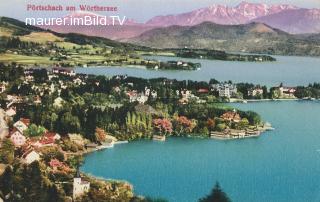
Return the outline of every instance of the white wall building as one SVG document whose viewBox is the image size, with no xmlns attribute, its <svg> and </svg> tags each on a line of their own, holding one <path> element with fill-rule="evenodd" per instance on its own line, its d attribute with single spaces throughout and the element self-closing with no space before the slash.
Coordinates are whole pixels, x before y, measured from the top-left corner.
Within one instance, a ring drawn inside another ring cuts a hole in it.
<svg viewBox="0 0 320 202">
<path fill-rule="evenodd" d="M 237 95 L 237 89 L 236 85 L 227 83 L 221 83 L 219 84 L 213 84 L 212 87 L 212 91 L 217 91 L 219 93 L 219 97 L 225 97 L 229 98 Z"/>
<path fill-rule="evenodd" d="M 30 164 L 35 161 L 39 161 L 40 159 L 40 154 L 33 150 L 29 150 L 31 151 L 28 151 L 22 156 L 24 161 L 26 164 Z"/>
<path fill-rule="evenodd" d="M 79 171 L 78 170 L 75 178 L 74 176 L 73 189 L 73 199 L 77 199 L 76 198 L 81 196 L 85 193 L 89 191 L 90 187 L 90 182 L 84 181 L 81 179 Z"/>
<path fill-rule="evenodd" d="M 263 89 L 261 88 L 255 88 L 248 90 L 248 96 L 254 96 L 252 97 L 263 95 Z"/>
<path fill-rule="evenodd" d="M 19 147 L 25 144 L 26 140 L 26 137 L 19 131 L 17 130 L 13 132 L 10 136 L 11 141 L 14 143 L 15 147 Z"/>
</svg>

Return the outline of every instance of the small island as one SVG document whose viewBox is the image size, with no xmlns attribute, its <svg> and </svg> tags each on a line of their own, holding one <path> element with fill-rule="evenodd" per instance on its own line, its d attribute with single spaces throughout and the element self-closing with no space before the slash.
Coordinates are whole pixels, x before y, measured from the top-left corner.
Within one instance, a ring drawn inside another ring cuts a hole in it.
<svg viewBox="0 0 320 202">
<path fill-rule="evenodd" d="M 190 49 L 187 48 L 183 49 L 175 49 L 173 50 L 176 54 L 177 57 L 188 58 L 204 59 L 215 60 L 234 61 L 255 62 L 269 62 L 276 61 L 276 59 L 275 58 L 268 55 L 250 54 L 240 54 L 228 53 L 224 51 L 213 50 L 201 49 Z"/>
<path fill-rule="evenodd" d="M 164 70 L 196 70 L 200 69 L 201 65 L 200 63 L 195 63 L 180 61 L 174 61 L 162 62 L 152 61 L 148 61 L 148 62 L 146 65 L 147 68 L 150 69 L 159 70 L 157 69 Z"/>
</svg>

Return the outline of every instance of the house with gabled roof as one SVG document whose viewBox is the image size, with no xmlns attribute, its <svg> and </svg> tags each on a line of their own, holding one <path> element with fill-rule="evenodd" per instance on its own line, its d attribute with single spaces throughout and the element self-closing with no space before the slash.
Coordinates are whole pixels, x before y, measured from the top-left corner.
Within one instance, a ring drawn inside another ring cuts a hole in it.
<svg viewBox="0 0 320 202">
<path fill-rule="evenodd" d="M 56 141 L 56 140 L 60 140 L 61 138 L 61 137 L 58 133 L 52 132 L 46 132 L 43 137 L 43 138 L 52 139 Z"/>
<path fill-rule="evenodd" d="M 13 129 L 9 135 L 12 142 L 14 143 L 15 147 L 19 147 L 23 146 L 26 142 L 27 138 L 23 135 L 23 133 L 16 129 Z"/>
<path fill-rule="evenodd" d="M 248 96 L 253 96 L 251 97 L 259 96 L 263 95 L 263 89 L 260 87 L 256 87 L 254 88 L 250 88 L 248 91 Z"/>
<path fill-rule="evenodd" d="M 22 156 L 23 162 L 27 164 L 30 164 L 35 161 L 39 161 L 40 159 L 40 154 L 32 148 L 28 149 Z"/>
<path fill-rule="evenodd" d="M 53 158 L 55 159 L 51 159 L 49 163 L 49 165 L 52 169 L 55 172 L 59 170 L 67 172 L 71 171 L 70 170 L 70 169 L 66 164 L 62 162 L 57 159 Z"/>
<path fill-rule="evenodd" d="M 18 130 L 22 133 L 25 131 L 23 130 L 26 130 L 30 124 L 30 119 L 22 118 L 21 119 L 13 124 L 14 128 L 16 128 Z"/>
<path fill-rule="evenodd" d="M 87 192 L 89 191 L 90 187 L 90 183 L 91 182 L 85 181 L 81 178 L 79 170 L 78 170 L 75 177 L 74 176 L 73 189 L 73 199 L 77 199 L 76 198 L 81 196 Z"/>
<path fill-rule="evenodd" d="M 39 142 L 41 146 L 53 146 L 57 140 L 60 140 L 61 136 L 59 134 L 51 132 L 47 132 L 46 134 L 42 136 Z"/>
<path fill-rule="evenodd" d="M 221 118 L 226 121 L 229 121 L 236 122 L 236 123 L 241 121 L 241 118 L 239 114 L 234 110 L 233 111 L 229 111 L 221 115 Z"/>
</svg>

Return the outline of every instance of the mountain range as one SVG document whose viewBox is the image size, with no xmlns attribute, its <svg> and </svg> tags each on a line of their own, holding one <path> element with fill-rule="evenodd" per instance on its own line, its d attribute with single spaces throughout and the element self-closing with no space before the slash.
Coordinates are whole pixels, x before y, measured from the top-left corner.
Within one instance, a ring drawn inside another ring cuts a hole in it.
<svg viewBox="0 0 320 202">
<path fill-rule="evenodd" d="M 230 25 L 247 24 L 253 22 L 261 22 L 270 26 L 284 31 L 293 34 L 320 33 L 320 9 L 311 9 L 299 8 L 295 6 L 287 4 L 277 5 L 270 5 L 258 3 L 249 3 L 245 1 L 234 7 L 223 5 L 214 5 L 207 7 L 176 15 L 156 16 L 144 23 L 138 23 L 132 19 L 126 21 L 125 25 L 121 26 L 50 26 L 44 27 L 58 32 L 67 33 L 71 32 L 103 37 L 117 40 L 122 39 L 126 39 L 136 37 L 144 32 L 155 28 L 173 26 L 171 25 L 191 26 L 206 22 L 212 22 L 217 24 Z M 93 13 L 83 12 L 78 11 L 64 17 L 83 17 L 89 15 L 93 15 Z"/>
<path fill-rule="evenodd" d="M 247 24 L 235 25 L 223 25 L 210 22 L 205 22 L 192 26 L 182 26 L 176 25 L 150 30 L 136 37 L 126 40 L 128 42 L 140 45 L 157 48 L 182 48 L 186 47 L 196 49 L 209 49 L 220 50 L 230 52 L 242 52 L 261 53 L 285 55 L 307 55 L 312 56 L 320 55 L 320 46 L 319 35 L 293 35 L 272 27 L 263 23 L 252 22 Z"/>
<path fill-rule="evenodd" d="M 295 6 L 286 4 L 280 5 L 271 5 L 255 3 L 249 3 L 245 1 L 234 7 L 229 7 L 225 5 L 215 5 L 185 13 L 175 15 L 157 16 L 148 21 L 146 24 L 161 27 L 175 25 L 189 26 L 199 24 L 206 21 L 218 24 L 230 25 L 245 24 L 252 22 L 262 22 L 268 25 L 292 34 L 313 33 L 320 33 L 320 9 L 311 9 L 299 8 Z"/>
<path fill-rule="evenodd" d="M 261 22 L 267 24 L 271 26 L 293 34 L 316 33 L 320 33 L 320 9 L 295 9 L 291 10 L 288 10 L 281 12 L 273 14 L 267 16 L 263 16 L 255 19 L 253 21 L 257 22 Z"/>
<path fill-rule="evenodd" d="M 77 44 L 105 45 L 114 47 L 133 48 L 139 47 L 139 49 L 148 47 L 155 48 L 180 48 L 211 49 L 232 52 L 242 52 L 261 53 L 285 55 L 299 55 L 320 56 L 320 9 L 303 9 L 288 5 L 276 5 L 256 4 L 244 2 L 235 7 L 231 7 L 216 5 L 183 14 L 156 17 L 144 23 L 138 23 L 132 19 L 128 20 L 124 26 L 53 26 L 41 27 L 42 29 L 33 26 L 30 32 L 30 27 L 26 27 L 24 23 L 10 18 L 1 18 L 2 28 L 0 32 L 9 37 L 12 35 L 27 35 L 35 31 L 42 32 L 46 31 L 61 38 L 67 42 L 71 42 Z M 95 16 L 98 14 L 86 12 L 75 12 L 63 18 L 91 16 Z M 20 28 L 13 32 L 7 31 L 6 24 L 15 26 Z"/>
<path fill-rule="evenodd" d="M 236 24 L 245 24 L 256 18 L 270 15 L 284 11 L 297 9 L 297 7 L 290 5 L 270 5 L 254 3 L 242 2 L 235 7 L 231 7 L 224 5 L 214 5 L 204 8 L 199 9 L 189 12 L 176 15 L 157 16 L 146 22 L 146 24 L 151 25 L 161 26 L 161 27 L 165 26 L 176 25 L 189 26 L 199 24 L 205 21 L 213 22 L 219 24 L 233 25 Z"/>
<path fill-rule="evenodd" d="M 145 32 L 136 37 L 126 39 L 121 42 L 108 39 L 102 37 L 88 36 L 80 34 L 72 33 L 65 34 L 32 26 L 27 26 L 23 22 L 10 18 L 4 17 L 0 17 L 0 38 L 4 41 L 13 37 L 18 37 L 23 41 L 34 42 L 49 45 L 52 43 L 66 45 L 70 47 L 82 45 L 90 45 L 94 47 L 100 47 L 104 48 L 111 47 L 115 48 L 119 50 L 123 49 L 128 50 L 144 50 L 149 51 L 153 48 L 157 49 L 162 48 L 166 49 L 171 48 L 185 48 L 220 50 L 230 52 L 244 52 L 285 55 L 297 55 L 320 56 L 320 34 L 293 35 L 271 27 L 265 24 L 254 22 L 246 24 L 236 25 L 223 25 L 210 22 L 205 22 L 192 26 L 183 26 L 175 25 L 167 27 L 157 28 Z M 2 46 L 0 39 L 0 47 Z"/>
</svg>

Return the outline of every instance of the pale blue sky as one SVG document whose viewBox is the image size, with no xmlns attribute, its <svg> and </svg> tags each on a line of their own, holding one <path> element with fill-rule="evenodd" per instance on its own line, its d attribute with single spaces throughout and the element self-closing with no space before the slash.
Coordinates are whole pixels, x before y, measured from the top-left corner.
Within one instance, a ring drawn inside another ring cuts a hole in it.
<svg viewBox="0 0 320 202">
<path fill-rule="evenodd" d="M 154 16 L 159 15 L 173 14 L 185 12 L 215 4 L 224 4 L 232 6 L 239 4 L 242 0 L 0 0 L 0 16 L 7 16 L 22 19 L 26 17 L 38 17 L 51 16 L 53 17 L 62 16 L 66 13 L 60 12 L 51 13 L 39 12 L 26 12 L 26 4 L 39 4 L 43 5 L 52 4 L 72 5 L 77 6 L 80 4 L 99 5 L 104 6 L 118 6 L 119 10 L 118 15 L 126 15 L 127 17 L 135 19 L 139 21 L 144 21 L 149 19 Z M 309 8 L 320 8 L 320 0 L 253 0 L 247 1 L 250 2 L 272 4 L 292 4 L 300 7 Z"/>
</svg>

